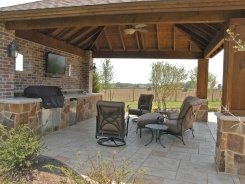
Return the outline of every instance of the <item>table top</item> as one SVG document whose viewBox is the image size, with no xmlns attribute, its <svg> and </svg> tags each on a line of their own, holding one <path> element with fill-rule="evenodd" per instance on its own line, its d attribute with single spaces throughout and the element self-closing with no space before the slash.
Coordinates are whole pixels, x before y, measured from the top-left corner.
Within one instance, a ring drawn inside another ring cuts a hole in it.
<svg viewBox="0 0 245 184">
<path fill-rule="evenodd" d="M 161 124 L 147 124 L 145 127 L 152 129 L 159 130 L 167 130 L 168 128 L 168 126 Z"/>
</svg>

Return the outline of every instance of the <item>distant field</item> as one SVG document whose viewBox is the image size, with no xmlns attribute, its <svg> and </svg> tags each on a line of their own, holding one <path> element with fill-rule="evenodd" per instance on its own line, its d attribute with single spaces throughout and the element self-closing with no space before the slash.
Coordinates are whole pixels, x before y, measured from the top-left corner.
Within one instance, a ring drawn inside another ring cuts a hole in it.
<svg viewBox="0 0 245 184">
<path fill-rule="evenodd" d="M 216 111 L 220 109 L 220 107 L 221 101 L 212 101 L 214 102 L 209 101 L 208 103 L 208 107 L 210 111 Z M 167 103 L 167 108 L 170 109 L 179 109 L 182 103 L 182 101 L 170 101 L 168 102 Z M 137 108 L 137 103 L 139 102 L 135 101 L 133 102 L 125 102 L 125 104 L 126 108 L 128 104 L 129 105 L 131 109 L 132 108 Z M 157 109 L 157 106 L 154 102 L 153 105 L 152 109 Z M 127 107 L 126 110 L 127 112 Z"/>
</svg>

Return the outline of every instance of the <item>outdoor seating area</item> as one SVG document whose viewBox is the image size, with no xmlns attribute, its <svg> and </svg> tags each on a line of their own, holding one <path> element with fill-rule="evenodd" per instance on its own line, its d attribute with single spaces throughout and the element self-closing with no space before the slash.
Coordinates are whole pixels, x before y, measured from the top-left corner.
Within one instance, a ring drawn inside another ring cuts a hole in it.
<svg viewBox="0 0 245 184">
<path fill-rule="evenodd" d="M 43 140 L 47 148 L 43 152 L 44 155 L 50 156 L 60 160 L 80 172 L 84 171 L 85 167 L 82 163 L 87 163 L 89 157 L 95 158 L 99 151 L 103 159 L 111 158 L 114 151 L 118 152 L 116 157 L 121 159 L 126 158 L 130 160 L 132 167 L 139 169 L 145 169 L 146 173 L 144 177 L 146 184 L 192 184 L 196 183 L 209 184 L 242 184 L 245 182 L 245 178 L 241 176 L 219 173 L 217 171 L 214 161 L 215 153 L 216 131 L 216 117 L 212 114 L 211 118 L 208 123 L 206 122 L 195 122 L 193 125 L 195 132 L 195 138 L 193 138 L 190 131 L 186 132 L 185 139 L 186 146 L 175 137 L 170 135 L 162 135 L 161 140 L 166 148 L 164 148 L 158 143 L 154 141 L 150 144 L 146 146 L 144 145 L 151 139 L 151 133 L 148 129 L 144 129 L 142 138 L 135 132 L 137 124 L 131 121 L 129 124 L 129 132 L 126 138 L 127 145 L 120 147 L 107 147 L 97 144 L 94 134 L 96 127 L 96 122 L 95 118 L 83 121 L 73 126 L 46 135 Z"/>
</svg>

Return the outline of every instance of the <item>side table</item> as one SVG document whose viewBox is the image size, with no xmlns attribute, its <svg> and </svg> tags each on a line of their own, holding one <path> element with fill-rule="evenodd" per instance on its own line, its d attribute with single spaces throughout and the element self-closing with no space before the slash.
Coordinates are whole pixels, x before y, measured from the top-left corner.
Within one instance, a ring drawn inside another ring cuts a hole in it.
<svg viewBox="0 0 245 184">
<path fill-rule="evenodd" d="M 145 127 L 150 129 L 152 134 L 151 140 L 146 144 L 145 145 L 145 146 L 149 145 L 152 141 L 154 137 L 154 132 L 155 130 L 156 138 L 156 143 L 159 139 L 159 141 L 162 146 L 162 147 L 166 148 L 165 147 L 161 142 L 160 135 L 161 137 L 161 131 L 167 130 L 168 128 L 168 126 L 161 124 L 147 124 Z"/>
</svg>

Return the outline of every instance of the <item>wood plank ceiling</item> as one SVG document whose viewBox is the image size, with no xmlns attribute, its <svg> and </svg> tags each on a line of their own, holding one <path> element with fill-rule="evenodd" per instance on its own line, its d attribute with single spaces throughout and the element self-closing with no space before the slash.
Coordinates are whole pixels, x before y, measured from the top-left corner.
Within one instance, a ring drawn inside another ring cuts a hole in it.
<svg viewBox="0 0 245 184">
<path fill-rule="evenodd" d="M 127 58 L 134 58 L 138 57 L 149 58 L 153 57 L 158 58 L 202 58 L 204 50 L 205 50 L 212 40 L 219 32 L 224 30 L 224 23 L 214 23 L 170 24 L 157 23 L 159 24 L 147 24 L 144 28 L 146 32 L 137 31 L 133 34 L 129 35 L 125 34 L 123 30 L 127 28 L 127 25 L 92 26 L 56 28 L 44 29 L 35 30 L 49 37 L 59 40 L 84 50 L 92 50 L 94 57 L 113 57 L 118 58 L 122 57 Z M 211 57 L 216 54 L 220 50 L 222 49 L 222 45 L 210 56 Z"/>
</svg>

